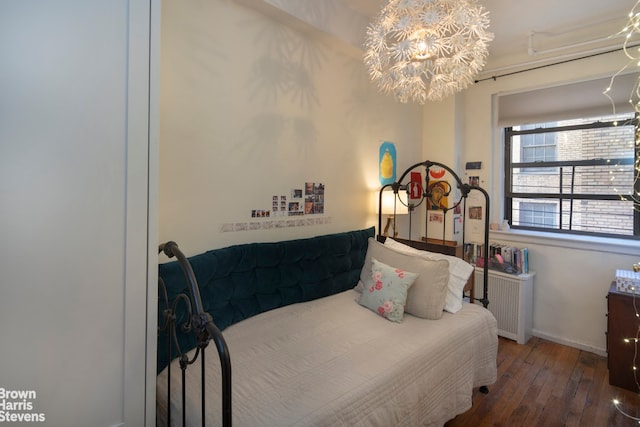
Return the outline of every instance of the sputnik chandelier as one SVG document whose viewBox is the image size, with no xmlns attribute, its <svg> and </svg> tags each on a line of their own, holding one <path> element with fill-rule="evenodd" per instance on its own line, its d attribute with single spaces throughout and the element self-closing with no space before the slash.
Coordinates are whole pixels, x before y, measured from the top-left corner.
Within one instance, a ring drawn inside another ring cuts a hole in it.
<svg viewBox="0 0 640 427">
<path fill-rule="evenodd" d="M 367 28 L 364 59 L 371 78 L 383 93 L 394 95 L 398 101 L 405 103 L 411 100 L 423 104 L 428 100 L 437 101 L 462 90 L 469 86 L 484 65 L 488 52 L 487 44 L 493 39 L 493 34 L 487 31 L 489 26 L 488 12 L 474 0 L 390 0 Z"/>
</svg>

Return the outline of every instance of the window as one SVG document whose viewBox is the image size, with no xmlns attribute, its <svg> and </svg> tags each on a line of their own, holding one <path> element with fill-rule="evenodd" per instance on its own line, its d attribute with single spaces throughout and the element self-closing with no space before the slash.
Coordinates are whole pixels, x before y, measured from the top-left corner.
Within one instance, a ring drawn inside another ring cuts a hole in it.
<svg viewBox="0 0 640 427">
<path fill-rule="evenodd" d="M 556 160 L 556 133 L 531 133 L 529 134 L 524 134 L 520 136 L 520 142 L 521 158 L 522 162 L 548 161 L 552 161 Z M 521 130 L 534 130 L 536 125 L 529 125 L 527 126 L 521 126 Z M 556 122 L 544 124 L 537 126 L 552 127 L 556 127 Z"/>
<path fill-rule="evenodd" d="M 558 224 L 558 204 L 554 203 L 535 202 L 537 203 L 523 201 L 519 205 L 519 216 L 518 221 L 520 225 L 534 227 L 557 228 Z"/>
<path fill-rule="evenodd" d="M 505 216 L 513 228 L 622 237 L 640 237 L 640 205 L 637 198 L 628 197 L 640 191 L 634 163 L 638 161 L 639 149 L 635 144 L 637 118 L 631 112 L 614 116 L 594 117 L 509 127 L 505 128 Z"/>
</svg>

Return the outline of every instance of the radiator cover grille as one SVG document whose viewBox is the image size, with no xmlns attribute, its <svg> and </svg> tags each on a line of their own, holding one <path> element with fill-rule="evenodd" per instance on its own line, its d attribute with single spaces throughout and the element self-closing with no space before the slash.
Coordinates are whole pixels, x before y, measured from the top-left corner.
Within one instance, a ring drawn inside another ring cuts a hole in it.
<svg viewBox="0 0 640 427">
<path fill-rule="evenodd" d="M 521 344 L 525 344 L 532 335 L 533 291 L 533 280 L 535 273 L 512 275 L 489 270 L 489 279 L 488 296 L 489 302 L 488 309 L 493 314 L 497 321 L 499 335 L 516 341 Z M 482 269 L 477 268 L 475 274 L 475 294 L 476 298 L 482 297 L 484 286 Z"/>
</svg>

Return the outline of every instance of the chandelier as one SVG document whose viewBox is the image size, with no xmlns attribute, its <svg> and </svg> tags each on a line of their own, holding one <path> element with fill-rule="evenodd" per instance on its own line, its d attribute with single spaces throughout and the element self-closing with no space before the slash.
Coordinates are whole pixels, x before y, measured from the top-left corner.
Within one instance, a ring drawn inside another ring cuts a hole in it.
<svg viewBox="0 0 640 427">
<path fill-rule="evenodd" d="M 394 95 L 398 101 L 405 103 L 411 100 L 424 104 L 427 100 L 438 101 L 469 86 L 484 65 L 488 50 L 487 45 L 493 38 L 493 34 L 487 31 L 489 24 L 488 12 L 474 0 L 390 0 L 367 28 L 366 32 L 364 62 L 372 79 L 383 93 Z"/>
</svg>

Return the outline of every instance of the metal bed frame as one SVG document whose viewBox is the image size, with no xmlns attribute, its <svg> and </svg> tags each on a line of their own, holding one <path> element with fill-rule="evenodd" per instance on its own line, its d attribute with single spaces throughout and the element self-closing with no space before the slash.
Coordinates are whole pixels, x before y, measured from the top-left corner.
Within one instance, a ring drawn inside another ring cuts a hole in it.
<svg viewBox="0 0 640 427">
<path fill-rule="evenodd" d="M 168 294 L 162 278 L 159 277 L 159 298 L 165 306 L 161 314 L 162 320 L 157 332 L 166 332 L 169 337 L 167 344 L 169 357 L 176 351 L 182 373 L 182 423 L 186 426 L 186 394 L 185 373 L 188 366 L 193 364 L 200 358 L 202 374 L 201 388 L 202 426 L 206 427 L 205 412 L 206 403 L 205 388 L 205 350 L 212 339 L 215 344 L 221 364 L 222 418 L 222 425 L 226 427 L 232 426 L 232 391 L 231 386 L 232 374 L 229 350 L 222 334 L 213 322 L 210 314 L 204 311 L 198 285 L 191 265 L 176 243 L 170 241 L 159 246 L 159 253 L 164 253 L 170 258 L 175 257 L 180 265 L 188 285 L 188 295 L 182 293 L 176 297 L 173 304 L 169 306 Z M 396 195 L 401 191 L 407 191 L 410 184 L 404 180 L 412 170 L 423 167 L 425 171 L 425 184 L 421 191 L 421 198 L 419 202 L 408 205 L 410 212 L 431 196 L 429 172 L 432 167 L 442 168 L 449 172 L 455 181 L 462 196 L 452 206 L 441 209 L 446 218 L 446 214 L 462 203 L 464 212 L 466 208 L 466 199 L 471 191 L 476 190 L 484 195 L 485 205 L 484 260 L 488 260 L 489 196 L 484 189 L 464 183 L 454 171 L 444 164 L 430 161 L 425 161 L 416 164 L 407 169 L 396 182 L 383 186 L 379 195 L 379 212 L 382 212 L 382 191 L 390 187 Z M 177 340 L 178 324 L 182 333 L 194 333 L 197 342 L 196 351 L 192 359 L 182 352 Z M 168 366 L 168 407 L 167 420 L 171 423 L 171 362 Z M 182 304 L 187 314 L 187 320 L 184 324 L 177 321 L 178 306 Z M 481 301 L 485 308 L 488 306 L 487 286 L 484 286 L 482 299 L 471 298 Z M 382 214 L 378 216 L 378 231 L 382 230 Z M 428 228 L 428 210 L 425 211 L 425 233 Z M 484 283 L 488 283 L 488 269 L 484 268 Z M 443 246 L 445 243 L 446 219 L 443 223 Z M 489 391 L 484 385 L 480 390 L 485 394 Z M 409 228 L 409 239 L 411 242 L 411 218 Z M 449 196 L 452 188 L 444 195 Z"/>
<path fill-rule="evenodd" d="M 162 313 L 163 321 L 162 325 L 158 327 L 158 332 L 165 331 L 169 333 L 168 346 L 169 361 L 171 360 L 172 351 L 175 347 L 179 357 L 182 374 L 182 426 L 186 425 L 186 385 L 185 378 L 186 368 L 197 360 L 200 354 L 202 376 L 201 391 L 202 427 L 206 426 L 205 413 L 206 403 L 205 388 L 205 350 L 211 339 L 215 344 L 221 362 L 222 396 L 222 426 L 227 427 L 232 427 L 232 397 L 231 386 L 232 374 L 229 350 L 222 334 L 213 322 L 210 314 L 204 311 L 198 285 L 190 263 L 174 241 L 159 245 L 159 253 L 163 252 L 170 258 L 175 256 L 181 267 L 188 285 L 189 295 L 182 294 L 176 297 L 173 306 L 169 307 L 168 296 L 163 280 L 159 276 L 159 289 L 161 301 L 165 301 L 165 308 Z M 177 308 L 180 303 L 185 305 L 188 315 L 188 322 L 180 327 L 182 333 L 194 332 L 197 342 L 197 349 L 193 359 L 189 360 L 188 356 L 182 352 L 176 338 L 176 314 Z M 171 363 L 167 365 L 168 373 L 168 391 L 167 395 L 168 403 L 167 421 L 171 423 Z"/>
<path fill-rule="evenodd" d="M 378 240 L 384 240 L 382 233 L 382 209 L 383 191 L 391 188 L 395 195 L 394 214 L 398 202 L 408 207 L 410 214 L 425 201 L 433 198 L 430 174 L 430 170 L 434 167 L 446 170 L 455 181 L 456 186 L 460 192 L 460 197 L 449 206 L 435 209 L 443 212 L 444 219 L 442 223 L 442 246 L 446 246 L 446 218 L 447 212 L 452 211 L 462 203 L 461 213 L 465 215 L 467 198 L 472 191 L 478 191 L 483 195 L 485 204 L 484 225 L 483 258 L 487 263 L 489 251 L 489 226 L 490 202 L 488 192 L 479 186 L 473 186 L 462 182 L 461 178 L 447 165 L 437 162 L 427 160 L 413 165 L 406 169 L 395 182 L 383 186 L 379 191 L 378 206 Z M 419 184 L 421 197 L 415 203 L 405 202 L 397 195 L 401 191 L 409 192 L 413 181 L 407 180 L 411 172 L 416 170 L 420 171 L 423 167 L 425 172 L 424 185 Z M 472 294 L 468 298 L 481 302 L 486 309 L 489 303 L 488 296 L 488 286 L 483 286 L 483 298 L 476 298 Z M 424 249 L 424 245 L 417 245 L 411 237 L 412 227 L 411 214 L 409 220 L 409 236 L 407 244 Z M 424 223 L 425 227 L 425 236 L 428 236 L 429 223 L 428 219 L 429 213 L 435 210 L 425 209 Z M 488 284 L 488 268 L 483 268 L 483 283 Z M 465 242 L 466 221 L 463 221 L 462 236 L 462 242 Z M 450 196 L 453 189 L 450 184 L 448 189 L 443 196 Z M 393 229 L 396 229 L 395 219 L 397 215 L 393 214 Z"/>
</svg>

